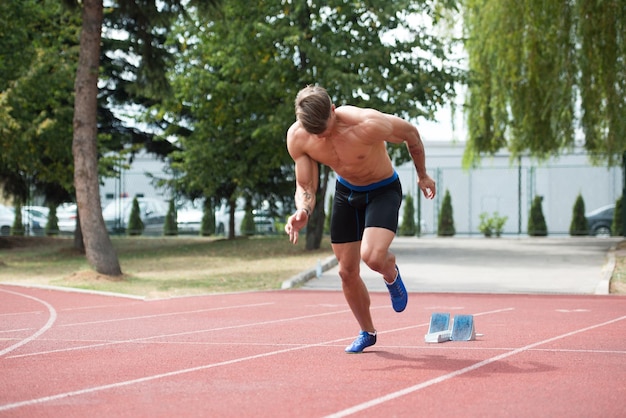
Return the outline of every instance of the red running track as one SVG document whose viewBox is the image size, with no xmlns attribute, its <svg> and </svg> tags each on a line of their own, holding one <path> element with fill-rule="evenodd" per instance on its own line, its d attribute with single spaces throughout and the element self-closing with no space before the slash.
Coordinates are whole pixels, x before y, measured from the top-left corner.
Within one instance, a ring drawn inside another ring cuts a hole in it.
<svg viewBox="0 0 626 418">
<path fill-rule="evenodd" d="M 379 331 L 378 344 L 355 356 L 342 352 L 359 330 L 340 292 L 295 290 L 243 293 L 146 301 L 123 297 L 0 285 L 0 417 L 245 417 L 250 416 L 293 417 L 389 416 L 468 417 L 626 417 L 626 298 L 611 296 L 511 295 L 475 294 L 411 294 L 406 312 L 394 313 L 386 293 L 372 293 L 372 312 Z M 424 338 L 431 313 L 474 314 L 477 332 L 484 334 L 476 340 L 426 345 Z"/>
</svg>

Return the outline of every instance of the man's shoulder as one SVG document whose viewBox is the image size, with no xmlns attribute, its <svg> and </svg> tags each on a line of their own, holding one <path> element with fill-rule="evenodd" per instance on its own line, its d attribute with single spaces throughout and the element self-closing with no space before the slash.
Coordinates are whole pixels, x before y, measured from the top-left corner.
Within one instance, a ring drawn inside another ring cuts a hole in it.
<svg viewBox="0 0 626 418">
<path fill-rule="evenodd" d="M 375 118 L 383 117 L 385 115 L 383 113 L 375 109 L 371 108 L 366 108 L 349 105 L 343 105 L 335 109 L 338 115 L 345 120 L 350 120 L 354 122 L 360 122 Z"/>
<path fill-rule="evenodd" d="M 296 121 L 290 126 L 288 130 L 286 139 L 288 151 L 293 155 L 291 156 L 298 155 L 304 153 L 304 146 L 307 141 L 304 141 L 310 136 L 298 121 Z"/>
<path fill-rule="evenodd" d="M 301 137 L 305 135 L 307 135 L 307 133 L 302 126 L 299 121 L 296 121 L 288 128 L 287 133 L 287 140 L 288 142 L 292 140 L 293 140 L 293 138 Z"/>
</svg>

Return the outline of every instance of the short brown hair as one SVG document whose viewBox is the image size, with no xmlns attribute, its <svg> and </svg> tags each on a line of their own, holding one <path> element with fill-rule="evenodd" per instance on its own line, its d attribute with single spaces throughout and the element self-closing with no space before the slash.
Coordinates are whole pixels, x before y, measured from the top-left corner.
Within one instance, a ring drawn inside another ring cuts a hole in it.
<svg viewBox="0 0 626 418">
<path fill-rule="evenodd" d="M 312 134 L 320 134 L 326 130 L 328 120 L 331 113 L 332 102 L 327 92 L 323 87 L 317 86 L 307 86 L 298 93 L 295 100 L 295 110 L 296 116 L 306 131 Z"/>
</svg>

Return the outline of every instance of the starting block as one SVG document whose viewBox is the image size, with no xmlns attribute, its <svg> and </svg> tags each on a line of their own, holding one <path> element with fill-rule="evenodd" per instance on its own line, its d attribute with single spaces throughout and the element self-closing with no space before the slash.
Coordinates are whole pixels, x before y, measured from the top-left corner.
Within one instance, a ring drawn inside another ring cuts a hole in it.
<svg viewBox="0 0 626 418">
<path fill-rule="evenodd" d="M 475 340 L 476 336 L 473 315 L 456 315 L 452 322 L 452 326 L 450 327 L 450 313 L 432 313 L 428 332 L 425 336 L 425 343 L 438 343 L 448 341 L 470 341 Z"/>
<path fill-rule="evenodd" d="M 452 331 L 451 335 L 450 340 L 455 341 L 470 341 L 475 340 L 476 336 L 474 325 L 473 315 L 458 315 L 454 317 Z"/>
</svg>

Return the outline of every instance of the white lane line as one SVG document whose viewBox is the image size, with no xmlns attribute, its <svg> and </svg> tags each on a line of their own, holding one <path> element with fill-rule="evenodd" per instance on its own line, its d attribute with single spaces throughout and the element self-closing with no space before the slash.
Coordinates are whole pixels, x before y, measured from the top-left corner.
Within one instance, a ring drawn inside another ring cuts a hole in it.
<svg viewBox="0 0 626 418">
<path fill-rule="evenodd" d="M 141 378 L 67 392 L 4 405 L 0 405 L 0 412 L 18 408 L 25 407 L 74 396 L 82 395 L 137 384 L 143 383 L 155 380 L 209 369 L 272 356 L 305 349 L 317 347 L 322 347 L 336 344 L 355 338 L 351 337 L 341 338 L 318 343 L 305 344 L 297 346 L 255 355 L 248 356 L 220 362 L 150 376 L 146 376 Z M 298 319 L 329 315 L 342 312 L 350 312 L 348 310 L 299 317 L 265 322 L 268 323 L 283 322 Z M 427 325 L 429 324 L 422 324 L 406 327 L 385 331 L 387 333 L 402 331 Z M 475 315 L 484 315 L 488 313 L 484 312 Z M 224 327 L 227 328 L 239 328 L 238 327 Z M 252 324 L 242 326 L 254 326 Z M 510 310 L 514 308 L 507 308 L 506 310 Z M 500 310 L 490 312 L 500 312 Z"/>
<path fill-rule="evenodd" d="M 48 309 L 49 316 L 48 320 L 45 325 L 29 337 L 18 342 L 0 351 L 0 357 L 24 345 L 37 338 L 49 329 L 51 328 L 57 317 L 57 314 L 55 310 L 50 304 L 45 301 L 29 295 L 24 294 L 3 289 L 0 289 L 0 291 L 11 294 L 27 298 L 33 300 L 42 304 Z"/>
<path fill-rule="evenodd" d="M 344 310 L 296 317 L 292 317 L 251 323 L 204 329 L 168 334 L 164 334 L 125 340 L 111 341 L 103 343 L 58 349 L 39 352 L 22 354 L 9 357 L 10 358 L 16 358 L 25 357 L 55 353 L 72 351 L 121 344 L 128 344 L 148 341 L 153 339 L 177 337 L 180 336 L 229 330 L 269 325 L 279 323 L 301 320 L 350 312 L 348 308 Z"/>
<path fill-rule="evenodd" d="M 273 305 L 276 302 L 264 302 L 262 303 L 249 304 L 241 305 L 237 305 L 222 307 L 209 308 L 187 311 L 178 311 L 166 313 L 154 314 L 120 318 L 91 321 L 79 322 L 60 325 L 64 327 L 88 325 L 107 323 L 141 319 L 159 318 L 169 316 L 182 315 L 215 311 L 245 308 Z"/>
<path fill-rule="evenodd" d="M 537 342 L 487 359 L 470 366 L 455 371 L 404 389 L 394 392 L 388 394 L 354 406 L 326 416 L 325 418 L 337 418 L 351 415 L 392 400 L 418 391 L 428 387 L 467 373 L 490 364 L 532 349 L 539 346 L 581 333 L 615 323 L 626 319 L 626 315 L 602 323 L 586 327 Z"/>
</svg>

